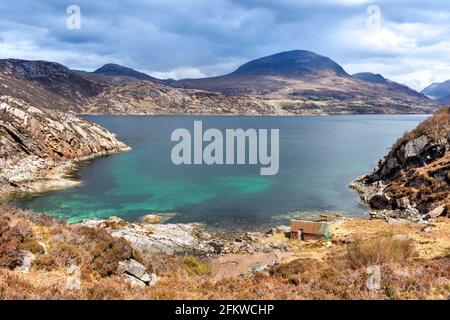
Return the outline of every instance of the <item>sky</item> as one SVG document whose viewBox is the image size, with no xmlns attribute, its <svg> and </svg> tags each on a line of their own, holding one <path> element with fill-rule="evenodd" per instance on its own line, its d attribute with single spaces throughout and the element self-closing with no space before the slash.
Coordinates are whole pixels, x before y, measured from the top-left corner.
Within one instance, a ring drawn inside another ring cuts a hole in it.
<svg viewBox="0 0 450 320">
<path fill-rule="evenodd" d="M 240 65 L 250 60 L 283 51 L 298 49 L 309 50 L 328 57 L 341 64 L 348 73 L 365 72 L 379 73 L 390 79 L 420 90 L 434 82 L 440 82 L 450 79 L 450 0 L 373 0 L 141 0 L 46 0 L 19 0 L 11 1 L 1 0 L 0 5 L 0 58 L 12 58 L 55 61 L 74 69 L 92 71 L 107 63 L 118 63 L 160 78 L 195 78 L 225 74 L 233 71 Z"/>
</svg>

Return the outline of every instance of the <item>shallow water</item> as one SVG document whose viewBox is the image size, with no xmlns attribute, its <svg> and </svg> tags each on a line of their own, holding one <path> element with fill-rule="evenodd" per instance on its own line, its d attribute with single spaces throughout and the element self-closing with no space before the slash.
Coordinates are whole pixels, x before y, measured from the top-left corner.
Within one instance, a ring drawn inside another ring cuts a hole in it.
<svg viewBox="0 0 450 320">
<path fill-rule="evenodd" d="M 117 216 L 132 221 L 152 212 L 166 212 L 170 222 L 201 222 L 213 226 L 241 227 L 270 225 L 283 222 L 293 216 L 306 215 L 312 211 L 342 212 L 348 215 L 362 215 L 366 209 L 359 201 L 357 195 L 347 188 L 347 184 L 358 176 L 372 170 L 394 141 L 406 131 L 415 127 L 426 116 L 412 115 L 353 115 L 349 116 L 307 117 L 241 117 L 153 116 L 87 116 L 88 119 L 98 123 L 118 134 L 119 138 L 133 148 L 131 152 L 103 157 L 82 164 L 74 175 L 84 183 L 79 187 L 13 199 L 14 203 L 21 207 L 58 216 L 71 222 L 76 222 L 87 218 Z M 211 128 L 280 128 L 280 172 L 274 176 L 259 176 L 259 166 L 208 166 L 204 165 L 178 166 L 171 163 L 170 152 L 175 143 L 170 142 L 171 132 L 178 127 L 192 129 L 194 120 L 202 120 L 204 129 Z"/>
</svg>

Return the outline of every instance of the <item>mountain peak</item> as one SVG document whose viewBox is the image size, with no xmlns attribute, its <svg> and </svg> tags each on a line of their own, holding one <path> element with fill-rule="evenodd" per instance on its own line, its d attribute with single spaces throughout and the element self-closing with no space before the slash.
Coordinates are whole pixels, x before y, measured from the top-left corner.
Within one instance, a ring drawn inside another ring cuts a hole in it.
<svg viewBox="0 0 450 320">
<path fill-rule="evenodd" d="M 446 97 L 450 95 L 450 80 L 440 83 L 434 83 L 422 90 L 421 93 L 434 98 L 436 99 L 440 99 Z"/>
<path fill-rule="evenodd" d="M 127 67 L 112 63 L 108 63 L 110 64 L 106 64 L 93 72 L 95 74 L 107 76 L 126 76 L 134 78 L 139 80 L 154 81 L 159 81 L 159 80 L 146 74 Z"/>
<path fill-rule="evenodd" d="M 339 76 L 348 76 L 344 69 L 338 64 L 329 58 L 322 56 L 310 51 L 302 50 L 293 50 L 279 53 L 253 60 L 239 67 L 232 75 L 258 75 L 277 76 L 294 78 L 312 75 L 319 75 L 325 73 L 330 73 Z"/>
</svg>

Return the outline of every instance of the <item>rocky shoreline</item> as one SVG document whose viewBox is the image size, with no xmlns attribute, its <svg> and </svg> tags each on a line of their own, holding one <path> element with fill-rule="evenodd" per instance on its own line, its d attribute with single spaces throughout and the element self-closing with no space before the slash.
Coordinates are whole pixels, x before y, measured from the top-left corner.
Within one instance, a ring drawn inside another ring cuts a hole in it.
<svg viewBox="0 0 450 320">
<path fill-rule="evenodd" d="M 132 247 L 144 253 L 162 253 L 170 255 L 191 255 L 205 257 L 210 257 L 228 254 L 251 254 L 257 252 L 263 252 L 268 253 L 274 250 L 287 251 L 288 247 L 278 242 L 262 243 L 260 240 L 276 233 L 288 233 L 290 229 L 288 226 L 281 226 L 271 229 L 266 232 L 243 232 L 235 234 L 230 237 L 226 237 L 219 233 L 212 233 L 201 224 L 193 223 L 180 223 L 174 224 L 168 223 L 160 224 L 159 222 L 153 223 L 145 222 L 149 220 L 144 217 L 143 222 L 128 222 L 118 217 L 113 216 L 108 219 L 91 219 L 83 221 L 79 225 L 100 230 L 104 230 L 113 237 L 126 239 Z"/>
<path fill-rule="evenodd" d="M 430 118 L 421 123 L 415 130 L 407 133 L 394 144 L 390 151 L 379 163 L 377 168 L 372 173 L 359 177 L 348 186 L 359 193 L 361 200 L 369 205 L 372 210 L 371 216 L 375 218 L 390 219 L 407 219 L 415 222 L 419 222 L 447 215 L 450 209 L 450 108 L 446 107 L 438 111 Z"/>
<path fill-rule="evenodd" d="M 59 188 L 64 188 L 77 185 L 79 182 L 66 178 L 76 167 L 77 163 L 108 154 L 131 150 L 128 146 L 118 140 L 115 135 L 98 125 L 80 118 L 72 114 L 46 110 L 38 108 L 24 101 L 7 96 L 0 96 L 0 197 L 5 198 L 23 192 L 41 192 Z"/>
</svg>

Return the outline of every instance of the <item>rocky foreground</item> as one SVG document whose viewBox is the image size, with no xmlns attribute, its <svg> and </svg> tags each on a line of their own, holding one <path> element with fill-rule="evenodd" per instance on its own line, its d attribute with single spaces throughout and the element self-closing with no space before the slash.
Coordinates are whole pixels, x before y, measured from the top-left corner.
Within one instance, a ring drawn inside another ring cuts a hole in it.
<svg viewBox="0 0 450 320">
<path fill-rule="evenodd" d="M 248 233 L 226 238 L 207 233 L 201 226 L 189 224 L 156 224 L 146 219 L 139 223 L 128 223 L 116 217 L 105 220 L 91 220 L 72 225 L 44 215 L 20 211 L 10 207 L 0 207 L 0 299 L 388 299 L 448 299 L 450 295 L 450 220 L 446 218 L 432 219 L 427 224 L 407 223 L 389 223 L 380 220 L 338 219 L 330 223 L 332 240 L 316 239 L 305 241 L 288 239 L 288 227 L 281 226 L 261 233 Z M 367 286 L 368 271 L 375 267 L 381 272 L 381 283 L 375 287 Z"/>
<path fill-rule="evenodd" d="M 65 174 L 76 162 L 94 157 L 111 153 L 129 150 L 127 146 L 116 139 L 115 135 L 98 125 L 80 118 L 70 113 L 65 113 L 39 108 L 23 101 L 9 96 L 0 96 L 0 194 L 5 195 L 16 192 L 42 191 L 51 188 L 68 187 L 76 182 L 65 179 Z"/>
</svg>

